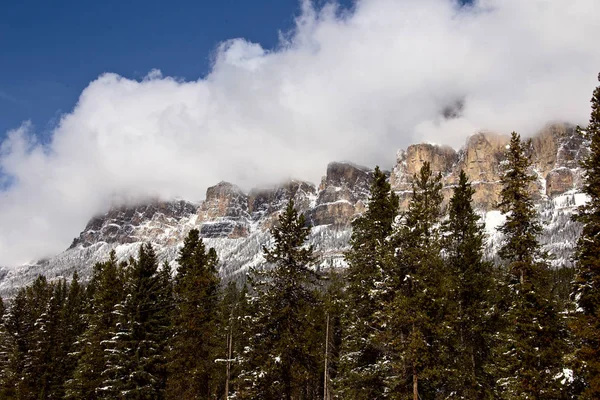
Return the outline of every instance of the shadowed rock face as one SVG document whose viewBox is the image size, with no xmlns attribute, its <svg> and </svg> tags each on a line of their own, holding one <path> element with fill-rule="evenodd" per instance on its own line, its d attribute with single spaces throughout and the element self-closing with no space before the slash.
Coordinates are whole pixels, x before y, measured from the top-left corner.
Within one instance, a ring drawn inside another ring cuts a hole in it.
<svg viewBox="0 0 600 400">
<path fill-rule="evenodd" d="M 98 242 L 115 243 L 133 243 L 138 241 L 151 240 L 157 229 L 163 232 L 165 227 L 176 226 L 181 220 L 186 219 L 197 212 L 198 206 L 190 202 L 181 200 L 168 202 L 152 201 L 150 203 L 131 207 L 120 207 L 112 209 L 105 214 L 91 219 L 80 236 L 74 239 L 70 248 L 80 246 L 87 247 Z"/>
<path fill-rule="evenodd" d="M 254 189 L 250 191 L 248 199 L 249 205 L 253 220 L 257 221 L 264 217 L 276 214 L 284 208 L 289 200 L 293 200 L 296 208 L 301 212 L 306 212 L 312 205 L 312 201 L 316 195 L 316 189 L 314 185 L 307 182 L 295 180 L 291 180 L 282 184 L 272 188 Z"/>
<path fill-rule="evenodd" d="M 357 166 L 350 163 L 343 163 L 335 162 L 329 164 L 327 168 L 327 174 L 322 180 L 315 208 L 308 213 L 309 219 L 313 225 L 348 225 L 356 216 L 364 211 L 373 175 L 372 171 L 364 167 Z"/>
</svg>

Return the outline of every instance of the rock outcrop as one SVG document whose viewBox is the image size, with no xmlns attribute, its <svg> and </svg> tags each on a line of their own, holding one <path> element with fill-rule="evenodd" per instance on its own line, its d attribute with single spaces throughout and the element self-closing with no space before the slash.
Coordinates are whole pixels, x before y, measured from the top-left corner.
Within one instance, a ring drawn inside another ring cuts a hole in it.
<svg viewBox="0 0 600 400">
<path fill-rule="evenodd" d="M 351 163 L 343 163 L 336 162 L 328 164 L 327 173 L 321 182 L 315 208 L 309 212 L 309 219 L 313 225 L 326 225 L 330 224 L 346 226 L 354 219 L 356 215 L 363 212 L 369 195 L 369 190 L 372 178 L 372 171 L 364 167 L 358 166 Z"/>
<path fill-rule="evenodd" d="M 501 187 L 500 181 L 502 159 L 510 137 L 489 132 L 480 132 L 468 138 L 464 147 L 457 152 L 448 147 L 428 144 L 412 145 L 405 150 L 399 151 L 396 163 L 390 181 L 394 190 L 399 193 L 402 206 L 406 207 L 410 198 L 411 184 L 414 174 L 420 169 L 424 162 L 429 162 L 434 172 L 442 173 L 443 190 L 446 203 L 452 194 L 452 187 L 457 183 L 460 170 L 464 170 L 476 191 L 473 197 L 475 208 L 486 211 L 497 208 Z M 586 147 L 582 137 L 576 134 L 574 127 L 562 124 L 555 124 L 547 127 L 531 139 L 532 172 L 538 176 L 538 180 L 532 189 L 536 192 L 536 199 L 541 200 L 544 195 L 554 197 L 581 186 L 581 171 L 578 164 L 586 153 Z"/>
<path fill-rule="evenodd" d="M 238 238 L 248 236 L 250 228 L 250 215 L 248 211 L 248 196 L 237 186 L 227 182 L 220 182 L 220 183 L 207 189 L 206 194 L 206 199 L 201 205 L 198 212 L 198 223 L 201 227 L 200 232 L 203 237 L 221 237 Z"/>
</svg>

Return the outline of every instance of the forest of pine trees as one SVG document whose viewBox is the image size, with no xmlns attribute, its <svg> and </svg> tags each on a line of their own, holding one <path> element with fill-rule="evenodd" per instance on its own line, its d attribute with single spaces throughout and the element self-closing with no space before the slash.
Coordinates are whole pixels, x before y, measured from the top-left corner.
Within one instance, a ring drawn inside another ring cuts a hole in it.
<svg viewBox="0 0 600 400">
<path fill-rule="evenodd" d="M 220 281 L 216 250 L 206 247 L 197 229 L 190 231 L 177 255 L 177 272 L 167 263 L 160 265 L 151 244 L 141 245 L 137 256 L 121 263 L 113 251 L 106 261 L 95 265 L 90 281 L 81 283 L 76 273 L 68 280 L 49 281 L 42 275 L 0 306 L 0 399 L 307 399 L 600 399 L 600 88 L 594 91 L 590 124 L 579 131 L 590 143 L 590 153 L 582 165 L 586 175 L 583 190 L 589 199 L 574 218 L 584 226 L 575 255 L 575 277 L 554 273 L 537 239 L 541 229 L 531 191 L 530 143 L 513 132 L 502 164 L 500 208 L 507 218 L 499 228 L 504 238 L 495 264 L 484 257 L 486 239 L 482 222 L 472 206 L 473 188 L 462 171 L 450 199 L 445 202 L 440 177 L 427 162 L 413 178 L 412 195 L 404 213 L 385 173 L 375 168 L 366 211 L 352 222 L 353 232 L 346 258 L 348 269 L 323 272 L 313 248 L 306 243 L 311 227 L 290 201 L 271 230 L 272 242 L 262 250 L 267 265 L 250 270 L 245 285 Z"/>
</svg>

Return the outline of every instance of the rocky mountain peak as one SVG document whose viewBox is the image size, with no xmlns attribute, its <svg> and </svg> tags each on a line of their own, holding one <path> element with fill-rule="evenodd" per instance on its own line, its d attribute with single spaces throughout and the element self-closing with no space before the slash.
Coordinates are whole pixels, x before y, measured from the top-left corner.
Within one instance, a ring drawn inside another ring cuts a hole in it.
<svg viewBox="0 0 600 400">
<path fill-rule="evenodd" d="M 206 199 L 201 205 L 198 211 L 198 222 L 201 226 L 200 232 L 205 237 L 229 237 L 231 238 L 248 236 L 249 228 L 250 215 L 248 211 L 248 196 L 237 186 L 227 182 L 221 182 L 216 185 L 208 188 L 206 192 Z"/>
</svg>

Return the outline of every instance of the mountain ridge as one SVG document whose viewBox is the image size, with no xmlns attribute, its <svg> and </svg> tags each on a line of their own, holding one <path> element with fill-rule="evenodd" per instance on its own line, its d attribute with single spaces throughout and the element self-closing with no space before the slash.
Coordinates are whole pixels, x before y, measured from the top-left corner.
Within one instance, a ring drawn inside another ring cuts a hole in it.
<svg viewBox="0 0 600 400">
<path fill-rule="evenodd" d="M 0 270 L 0 294 L 9 295 L 17 288 L 30 282 L 39 274 L 44 274 L 50 279 L 69 276 L 76 270 L 84 280 L 89 276 L 93 264 L 106 258 L 111 250 L 115 250 L 120 260 L 134 255 L 142 242 L 153 242 L 161 261 L 174 262 L 187 231 L 197 227 L 208 246 L 215 247 L 221 261 L 220 272 L 224 279 L 238 279 L 248 268 L 263 264 L 261 249 L 270 239 L 268 231 L 289 199 L 293 199 L 297 207 L 314 227 L 309 240 L 315 247 L 319 261 L 319 268 L 342 268 L 345 264 L 343 258 L 351 233 L 351 221 L 365 210 L 373 170 L 350 162 L 331 162 L 319 185 L 300 180 L 292 180 L 267 188 L 251 189 L 246 193 L 234 184 L 222 182 L 207 188 L 205 201 L 195 202 L 184 200 L 162 201 L 154 199 L 137 205 L 114 207 L 104 214 L 91 218 L 85 228 L 64 252 L 35 264 Z M 393 189 L 400 197 L 401 209 L 405 209 L 410 199 L 412 177 L 425 162 L 430 162 L 433 170 L 442 174 L 443 192 L 446 204 L 450 197 L 460 169 L 465 170 L 475 189 L 474 205 L 480 212 L 488 230 L 488 253 L 491 259 L 501 239 L 493 228 L 503 219 L 495 208 L 500 191 L 500 165 L 509 136 L 488 132 L 479 132 L 468 137 L 463 147 L 457 150 L 448 146 L 428 144 L 414 144 L 398 151 L 395 165 L 388 175 Z M 557 257 L 552 263 L 557 266 L 568 264 L 579 227 L 569 217 L 584 200 L 580 192 L 582 172 L 578 164 L 587 153 L 588 145 L 570 124 L 552 124 L 531 138 L 532 171 L 539 177 L 534 187 L 540 218 L 545 228 L 541 241 Z"/>
</svg>

